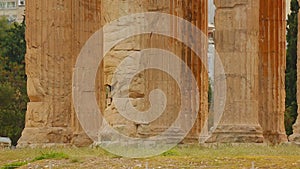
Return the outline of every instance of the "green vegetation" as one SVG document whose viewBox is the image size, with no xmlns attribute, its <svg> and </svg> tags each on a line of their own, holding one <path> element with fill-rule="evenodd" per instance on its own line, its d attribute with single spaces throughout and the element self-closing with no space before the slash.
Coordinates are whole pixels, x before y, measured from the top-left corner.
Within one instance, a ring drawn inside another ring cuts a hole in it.
<svg viewBox="0 0 300 169">
<path fill-rule="evenodd" d="M 26 83 L 25 66 L 24 57 L 26 52 L 25 31 L 25 20 L 21 24 L 15 23 L 9 23 L 5 18 L 1 18 L 0 21 L 0 136 L 6 136 L 12 138 L 12 144 L 16 146 L 17 141 L 20 137 L 25 124 L 25 114 L 28 100 L 26 88 Z"/>
<path fill-rule="evenodd" d="M 25 165 L 29 163 L 26 162 L 13 162 L 15 163 L 8 164 L 3 166 L 1 169 L 14 169 Z"/>
<path fill-rule="evenodd" d="M 287 66 L 286 71 L 286 102 L 285 123 L 286 131 L 288 135 L 292 134 L 293 130 L 292 131 L 292 126 L 295 122 L 297 118 L 297 64 L 297 45 L 298 23 L 298 13 L 299 5 L 297 0 L 292 0 L 291 3 L 291 13 L 288 17 L 287 24 L 287 58 L 286 62 Z"/>
<path fill-rule="evenodd" d="M 179 156 L 180 153 L 175 149 L 172 149 L 168 151 L 161 154 L 163 155 L 160 156 Z"/>
<path fill-rule="evenodd" d="M 68 159 L 69 157 L 69 156 L 63 153 L 59 152 L 50 152 L 48 153 L 43 153 L 39 156 L 33 159 L 35 160 L 32 161 L 35 161 L 47 159 Z"/>
<path fill-rule="evenodd" d="M 9 164 L 5 164 L 1 169 L 12 169 L 20 167 L 26 165 L 30 162 L 33 163 L 31 162 L 41 161 L 39 160 L 53 159 L 57 160 L 64 159 L 68 159 L 69 157 L 69 156 L 63 153 L 59 152 L 46 152 L 48 153 L 43 153 L 40 155 L 36 157 L 32 160 L 28 161 L 24 160 L 24 161 L 13 162 Z"/>
<path fill-rule="evenodd" d="M 3 35 L 0 35 L 1 40 L 0 43 L 0 56 L 5 57 L 9 57 L 10 61 L 19 63 L 20 64 L 24 63 L 24 58 L 26 51 L 25 30 L 25 18 L 21 24 L 16 23 L 16 22 L 11 24 L 4 18 L 3 17 L 0 21 L 0 34 L 3 33 Z"/>
</svg>

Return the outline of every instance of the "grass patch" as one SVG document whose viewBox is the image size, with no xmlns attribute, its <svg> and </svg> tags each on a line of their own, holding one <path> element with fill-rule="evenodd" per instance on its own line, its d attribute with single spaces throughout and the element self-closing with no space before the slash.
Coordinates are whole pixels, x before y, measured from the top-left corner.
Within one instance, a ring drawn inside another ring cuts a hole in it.
<svg viewBox="0 0 300 169">
<path fill-rule="evenodd" d="M 36 161 L 47 159 L 67 159 L 70 157 L 66 154 L 61 152 L 51 152 L 47 153 L 41 153 L 43 154 L 33 159 L 33 162 Z"/>
<path fill-rule="evenodd" d="M 22 166 L 26 165 L 30 162 L 34 162 L 46 159 L 56 159 L 58 160 L 63 159 L 67 159 L 70 157 L 67 154 L 59 152 L 49 152 L 47 153 L 43 153 L 40 155 L 34 158 L 33 160 L 20 162 L 16 162 L 4 165 L 4 166 L 0 168 L 3 169 L 13 169 L 18 168 Z"/>
<path fill-rule="evenodd" d="M 176 149 L 172 149 L 168 151 L 161 154 L 161 156 L 166 156 L 164 157 L 173 156 L 179 156 L 180 154 Z"/>
<path fill-rule="evenodd" d="M 12 169 L 19 168 L 20 167 L 28 164 L 29 163 L 25 161 L 23 162 L 16 162 L 4 165 L 1 169 Z"/>
</svg>

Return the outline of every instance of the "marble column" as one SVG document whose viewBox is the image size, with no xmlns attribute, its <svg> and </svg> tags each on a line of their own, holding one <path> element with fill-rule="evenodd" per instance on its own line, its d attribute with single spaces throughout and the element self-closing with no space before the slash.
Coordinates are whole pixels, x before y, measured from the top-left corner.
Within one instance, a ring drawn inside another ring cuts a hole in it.
<svg viewBox="0 0 300 169">
<path fill-rule="evenodd" d="M 27 90 L 30 101 L 27 108 L 25 128 L 19 141 L 17 146 L 45 146 L 55 144 L 70 144 L 72 136 L 72 130 L 70 122 L 71 116 L 71 101 L 72 65 L 70 64 L 72 59 L 72 19 L 72 1 L 62 1 L 58 0 L 50 1 L 45 1 L 33 0 L 26 2 L 26 33 L 27 49 L 26 58 Z"/>
<path fill-rule="evenodd" d="M 265 142 L 278 143 L 285 142 L 287 141 L 287 137 L 285 133 L 284 119 L 285 105 L 285 89 L 286 45 L 286 12 L 285 6 L 286 2 L 285 0 L 267 1 L 260 0 L 260 18 L 259 57 L 259 89 L 260 93 L 259 102 L 259 121 L 263 129 Z"/>
<path fill-rule="evenodd" d="M 226 80 L 227 85 L 226 89 L 226 102 L 224 111 L 220 121 L 212 135 L 206 142 L 211 143 L 215 142 L 232 143 L 259 143 L 263 142 L 263 136 L 262 129 L 259 123 L 258 116 L 258 85 L 259 79 L 258 75 L 259 53 L 259 0 L 253 0 L 249 1 L 239 0 L 234 1 L 230 0 L 215 0 L 216 10 L 215 22 L 216 28 L 215 37 L 216 49 L 223 64 L 225 71 L 225 76 L 216 74 L 215 77 L 217 80 L 215 83 L 215 88 L 217 89 L 221 87 L 222 83 L 218 83 L 218 81 Z"/>
<path fill-rule="evenodd" d="M 72 61 L 68 64 L 72 65 L 71 73 L 73 73 L 77 58 L 82 48 L 90 37 L 92 35 L 97 31 L 102 28 L 103 23 L 102 22 L 102 0 L 92 0 L 88 1 L 82 0 L 72 0 L 72 6 L 70 9 L 72 12 L 72 43 L 71 41 L 72 47 Z M 74 104 L 71 107 L 71 113 L 70 111 L 71 117 L 70 124 L 72 128 L 73 133 L 71 143 L 72 145 L 81 146 L 88 146 L 94 142 L 88 137 L 86 133 L 83 129 L 77 117 L 77 115 L 74 109 Z M 95 87 L 100 92 L 95 92 L 98 99 L 98 104 L 100 109 L 103 108 L 105 101 L 103 94 L 104 88 L 103 82 L 102 65 L 100 65 L 99 70 L 99 76 L 97 76 L 97 82 Z M 70 97 L 72 94 L 70 92 Z"/>
</svg>

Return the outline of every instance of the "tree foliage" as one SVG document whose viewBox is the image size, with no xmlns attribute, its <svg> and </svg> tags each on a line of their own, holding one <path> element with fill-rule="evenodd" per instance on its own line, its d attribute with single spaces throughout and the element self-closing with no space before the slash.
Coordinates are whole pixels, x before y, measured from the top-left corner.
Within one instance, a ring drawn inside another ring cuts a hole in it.
<svg viewBox="0 0 300 169">
<path fill-rule="evenodd" d="M 298 15 L 299 5 L 297 0 L 292 0 L 291 3 L 291 14 L 288 15 L 287 26 L 287 58 L 286 62 L 287 66 L 286 71 L 286 102 L 285 123 L 286 131 L 288 135 L 292 134 L 292 125 L 294 124 L 297 117 L 297 91 L 297 45 L 298 23 Z"/>
<path fill-rule="evenodd" d="M 1 19 L 0 22 L 0 136 L 6 136 L 11 138 L 15 146 L 19 138 L 24 127 L 26 106 L 28 101 L 26 89 L 26 80 L 24 58 L 26 50 L 25 33 L 25 22 L 21 23 L 22 24 L 14 23 L 12 24 L 8 23 L 6 19 Z"/>
<path fill-rule="evenodd" d="M 25 33 L 25 19 L 20 25 L 16 22 L 15 22 L 11 24 L 6 21 L 8 20 L 3 19 L 0 21 L 2 32 L 0 29 L 0 35 L 3 31 L 4 34 L 1 40 L 0 46 L 1 48 L 0 55 L 5 57 L 9 57 L 10 60 L 21 64 L 24 62 L 24 58 L 26 50 Z M 1 38 L 1 34 L 0 37 Z"/>
</svg>

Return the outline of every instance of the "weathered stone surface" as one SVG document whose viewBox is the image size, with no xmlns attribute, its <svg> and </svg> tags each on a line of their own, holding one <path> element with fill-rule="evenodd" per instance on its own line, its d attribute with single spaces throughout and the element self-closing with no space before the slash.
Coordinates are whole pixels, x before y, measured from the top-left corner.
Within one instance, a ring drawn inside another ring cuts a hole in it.
<svg viewBox="0 0 300 169">
<path fill-rule="evenodd" d="M 149 95 L 152 90 L 158 88 L 166 93 L 168 102 L 166 109 L 160 118 L 149 124 L 137 124 L 126 119 L 121 115 L 113 104 L 108 106 L 104 112 L 104 118 L 108 121 L 110 125 L 123 134 L 135 137 L 147 137 L 159 134 L 169 127 L 175 120 L 180 107 L 179 97 L 176 84 L 168 75 L 160 71 L 149 70 L 140 73 L 135 77 L 130 85 L 129 94 L 132 106 L 140 111 L 144 111 L 150 108 Z M 127 56 L 146 48 L 160 48 L 172 51 L 186 61 L 191 62 L 193 56 L 182 46 L 176 45 L 175 41 L 156 35 L 144 35 L 127 39 L 112 49 L 106 56 L 104 60 L 104 85 L 113 86 L 114 90 L 125 94 L 118 97 L 126 97 L 127 88 L 121 84 L 112 84 L 112 77 L 116 69 L 119 72 L 124 72 L 120 77 L 124 79 L 135 71 L 137 64 L 144 62 L 136 57 L 132 58 Z M 114 8 L 114 1 L 101 1 L 104 8 L 103 15 L 108 22 L 126 14 L 126 15 L 138 12 L 157 11 L 167 13 L 171 13 L 188 19 L 188 14 L 193 10 L 204 12 L 206 9 L 206 0 L 202 1 L 195 1 L 192 6 L 190 1 L 184 1 L 182 4 L 165 1 L 160 2 L 144 1 L 139 1 L 132 5 L 129 10 L 122 9 L 131 2 L 123 2 L 122 6 L 118 8 Z M 203 82 L 198 86 L 201 90 L 201 104 L 199 118 L 203 121 L 197 121 L 194 128 L 186 140 L 197 142 L 199 135 L 207 114 L 207 92 L 208 88 L 207 83 L 202 83 L 207 79 L 207 73 L 204 69 L 204 65 L 198 61 L 193 68 L 197 77 L 198 82 Z M 199 14 L 189 18 L 196 25 L 196 21 L 202 19 L 201 22 L 197 22 L 197 26 L 202 29 L 205 34 L 207 27 L 207 20 L 202 18 Z M 105 43 L 117 38 L 119 29 L 120 33 L 126 25 L 122 25 L 122 27 L 117 27 L 111 31 L 112 35 L 107 37 L 110 39 L 104 39 Z M 123 68 L 117 68 L 124 58 L 127 60 Z M 108 133 L 103 133 L 103 139 L 107 138 Z M 111 12 L 121 10 L 121 13 Z M 183 10 L 189 10 L 185 14 Z M 167 62 L 162 59 L 161 63 Z M 120 82 L 122 79 L 118 79 Z M 198 8 L 193 7 L 198 6 Z"/>
<path fill-rule="evenodd" d="M 26 127 L 23 132 L 23 137 L 19 140 L 18 145 L 20 147 L 28 147 L 26 146 L 33 147 L 38 146 L 40 147 L 55 144 L 70 144 L 70 143 L 72 139 L 72 130 L 71 128 L 59 127 Z"/>
<path fill-rule="evenodd" d="M 102 19 L 102 15 L 101 13 L 103 9 L 101 0 L 83 1 L 85 0 L 73 0 L 72 3 L 72 7 L 68 8 L 68 10 L 72 16 L 70 22 L 72 26 L 71 44 L 73 46 L 70 48 L 71 54 L 71 62 L 67 63 L 70 65 L 70 69 L 65 70 L 70 73 L 70 78 L 72 78 L 73 69 L 75 65 L 78 56 L 82 48 L 91 35 L 100 29 L 104 23 Z M 78 121 L 76 113 L 72 104 L 70 110 L 71 117 L 70 124 L 73 132 L 71 144 L 78 146 L 87 146 L 91 144 L 92 140 L 87 136 L 85 132 L 82 128 L 79 121 Z M 103 79 L 98 76 L 98 81 L 101 86 L 97 86 L 100 92 L 97 96 L 99 98 L 104 98 L 104 92 Z M 104 107 L 105 101 L 106 100 L 100 99 L 99 102 L 100 107 Z M 72 83 L 69 87 L 71 95 Z M 72 98 L 70 94 L 69 98 L 72 102 Z M 99 69 L 103 68 L 101 64 Z M 70 18 L 64 18 L 67 20 Z"/>
<path fill-rule="evenodd" d="M 46 144 L 71 144 L 81 146 L 88 145 L 92 142 L 80 125 L 73 107 L 72 98 L 72 75 L 74 66 L 81 49 L 92 34 L 106 24 L 122 16 L 142 12 L 156 11 L 175 15 L 190 21 L 207 35 L 207 0 L 177 0 L 173 1 L 129 0 L 125 1 L 113 0 L 92 0 L 88 1 L 80 0 L 60 1 L 62 0 L 44 1 L 33 0 L 26 2 L 26 20 L 27 24 L 26 35 L 27 44 L 26 65 L 26 71 L 28 78 L 28 94 L 30 99 L 26 116 L 26 127 L 19 142 L 19 146 L 30 146 Z M 212 136 L 207 142 L 262 142 L 264 135 L 266 141 L 278 143 L 286 141 L 283 125 L 284 99 L 284 79 L 285 31 L 283 0 L 276 1 L 242 0 L 215 0 L 217 11 L 215 20 L 216 24 L 216 47 L 225 68 L 226 78 L 216 73 L 215 90 L 215 99 L 219 98 L 218 92 L 227 91 L 227 97 L 224 115 Z M 184 61 L 191 69 L 198 83 L 200 108 L 197 120 L 184 142 L 198 141 L 201 130 L 207 130 L 205 124 L 208 114 L 208 74 L 205 68 L 206 62 L 206 43 L 204 42 L 203 58 L 202 63 L 192 51 L 176 40 L 158 35 L 147 34 L 129 38 L 116 45 L 106 56 L 104 60 L 100 65 L 95 86 L 99 107 L 108 123 L 121 133 L 134 137 L 147 137 L 159 134 L 169 127 L 175 119 L 182 104 L 191 106 L 187 106 L 192 113 L 197 98 L 191 95 L 189 100 L 180 101 L 180 94 L 177 83 L 166 73 L 156 70 L 149 70 L 141 72 L 133 78 L 128 91 L 123 84 L 114 84 L 112 80 L 113 75 L 122 61 L 127 60 L 125 66 L 119 70 L 124 78 L 136 70 L 136 65 L 144 62 L 140 58 L 129 55 L 147 48 L 161 48 L 172 52 Z M 126 92 L 129 93 L 133 107 L 140 111 L 144 111 L 150 108 L 149 94 L 152 90 L 158 88 L 165 92 L 168 101 L 165 111 L 160 118 L 148 124 L 138 124 L 123 118 L 112 102 L 111 98 L 115 91 L 120 91 L 122 97 L 126 97 Z M 101 40 L 107 43 L 114 41 L 122 31 L 125 25 L 121 25 L 107 32 L 112 35 Z M 300 137 L 300 123 L 298 118 L 291 140 L 297 141 Z M 224 78 L 228 84 L 226 89 L 221 85 Z M 189 85 L 186 89 L 195 90 L 196 86 Z M 109 138 L 109 133 L 103 133 L 103 139 Z M 176 32 L 176 22 L 170 30 Z M 167 60 L 161 59 L 161 64 L 168 64 Z"/>
<path fill-rule="evenodd" d="M 216 21 L 216 30 L 215 34 L 216 44 L 216 49 L 224 66 L 226 77 L 219 77 L 224 75 L 215 75 L 217 80 L 226 80 L 227 85 L 226 92 L 226 102 L 224 112 L 219 124 L 213 134 L 207 141 L 208 143 L 215 142 L 252 142 L 259 143 L 263 141 L 262 129 L 258 121 L 258 72 L 259 50 L 259 0 L 243 1 L 215 0 L 216 10 L 215 23 Z M 222 88 L 222 83 L 215 83 L 215 90 L 217 97 L 219 92 L 218 88 Z"/>
<path fill-rule="evenodd" d="M 72 65 L 70 65 L 72 58 L 72 43 L 70 43 L 72 36 L 72 31 L 71 20 L 62 18 L 71 18 L 72 16 L 68 10 L 72 7 L 71 1 L 65 2 L 61 2 L 31 1 L 26 3 L 26 18 L 27 25 L 26 34 L 27 47 L 26 62 L 26 71 L 28 78 L 28 93 L 30 100 L 27 111 L 26 118 L 26 127 L 19 142 L 19 146 L 29 146 L 37 144 L 60 143 L 69 143 L 72 138 L 72 130 L 70 122 L 71 114 L 71 100 L 69 99 L 71 95 L 71 69 Z"/>
<path fill-rule="evenodd" d="M 72 88 L 72 73 L 78 54 L 89 37 L 102 26 L 122 16 L 139 12 L 156 11 L 173 14 L 185 18 L 199 27 L 203 32 L 207 34 L 207 0 L 183 1 L 157 1 L 141 0 L 137 1 L 131 0 L 126 1 L 110 0 L 98 0 L 86 1 L 81 0 L 77 1 L 31 1 L 26 3 L 27 28 L 26 37 L 27 42 L 26 67 L 28 78 L 28 93 L 30 100 L 26 116 L 26 127 L 19 142 L 19 146 L 30 146 L 55 143 L 72 144 L 80 146 L 89 145 L 91 141 L 83 130 L 74 111 L 71 94 Z M 111 50 L 100 65 L 96 85 L 98 104 L 105 118 L 111 125 L 122 133 L 136 137 L 144 137 L 158 134 L 170 126 L 175 119 L 181 104 L 179 100 L 180 95 L 175 81 L 163 72 L 154 70 L 142 72 L 133 79 L 128 92 L 132 100 L 131 102 L 135 108 L 141 111 L 147 110 L 150 105 L 148 96 L 153 89 L 159 88 L 167 93 L 168 104 L 162 117 L 150 124 L 136 124 L 125 119 L 119 113 L 107 97 L 112 97 L 106 90 L 109 86 L 117 90 L 127 92 L 121 84 L 115 87 L 112 83 L 113 75 L 118 66 L 125 58 L 130 60 L 130 54 L 145 48 L 161 48 L 172 51 L 185 61 L 192 69 L 198 82 L 200 91 L 200 110 L 197 123 L 187 138 L 190 140 L 197 141 L 207 115 L 207 106 L 208 76 L 203 64 L 187 49 L 175 40 L 155 35 L 143 35 L 126 39 Z M 111 36 L 103 41 L 108 42 L 118 37 L 118 30 L 122 30 L 122 26 L 112 30 Z M 134 69 L 134 65 L 140 61 L 131 57 L 132 61 L 125 66 L 125 72 Z M 190 101 L 196 101 L 193 97 Z"/>
<path fill-rule="evenodd" d="M 263 129 L 264 137 L 266 142 L 276 143 L 287 142 L 287 137 L 285 133 L 284 121 L 285 103 L 285 81 L 286 45 L 286 29 L 285 9 L 286 0 L 278 0 L 276 1 L 260 1 L 260 29 L 259 46 L 260 50 L 259 55 L 259 94 L 259 122 Z"/>
</svg>

